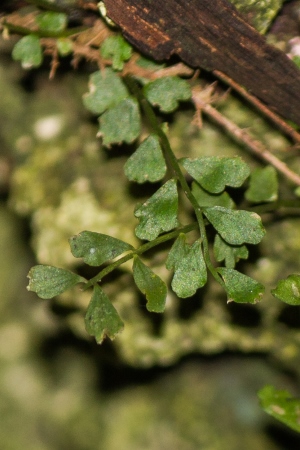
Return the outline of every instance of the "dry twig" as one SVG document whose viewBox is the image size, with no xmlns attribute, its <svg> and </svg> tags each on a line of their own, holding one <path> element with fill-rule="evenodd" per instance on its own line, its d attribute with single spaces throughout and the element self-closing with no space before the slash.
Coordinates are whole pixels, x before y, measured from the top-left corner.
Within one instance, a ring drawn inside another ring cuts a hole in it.
<svg viewBox="0 0 300 450">
<path fill-rule="evenodd" d="M 252 95 L 241 86 L 232 79 L 226 75 L 222 72 L 215 70 L 214 75 L 234 89 L 238 93 L 251 104 L 254 106 L 264 115 L 278 127 L 281 131 L 292 139 L 296 143 L 300 143 L 300 134 L 291 126 L 279 116 L 271 110 L 256 97 Z"/>
<path fill-rule="evenodd" d="M 280 160 L 269 151 L 266 148 L 261 142 L 253 139 L 246 130 L 241 129 L 233 122 L 227 118 L 213 107 L 205 98 L 200 87 L 194 87 L 192 93 L 192 98 L 196 108 L 197 114 L 200 115 L 202 111 L 215 122 L 227 131 L 229 135 L 235 139 L 238 143 L 242 144 L 255 155 L 272 165 L 287 178 L 300 187 L 300 176 L 290 169 L 285 163 Z"/>
</svg>

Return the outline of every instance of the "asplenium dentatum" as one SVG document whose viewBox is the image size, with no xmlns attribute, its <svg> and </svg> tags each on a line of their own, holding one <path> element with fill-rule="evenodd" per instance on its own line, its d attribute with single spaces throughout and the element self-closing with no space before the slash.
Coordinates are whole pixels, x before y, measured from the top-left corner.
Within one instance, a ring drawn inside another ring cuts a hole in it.
<svg viewBox="0 0 300 450">
<path fill-rule="evenodd" d="M 138 220 L 134 234 L 144 242 L 138 248 L 113 237 L 94 232 L 84 231 L 70 239 L 71 253 L 92 267 L 100 267 L 99 273 L 89 281 L 78 274 L 60 268 L 40 265 L 33 267 L 29 274 L 29 288 L 43 298 L 51 298 L 78 284 L 85 290 L 91 289 L 92 293 L 85 320 L 87 330 L 100 344 L 106 335 L 112 339 L 122 330 L 124 323 L 101 286 L 102 278 L 126 262 L 132 260 L 133 281 L 146 298 L 146 307 L 151 312 L 160 313 L 164 311 L 168 289 L 172 289 L 180 298 L 190 297 L 207 283 L 209 274 L 223 287 L 229 301 L 240 303 L 254 303 L 260 300 L 264 291 L 264 286 L 234 268 L 239 259 L 248 259 L 248 245 L 258 245 L 265 232 L 260 217 L 250 210 L 238 210 L 226 189 L 240 188 L 247 179 L 248 186 L 244 196 L 251 204 L 272 202 L 277 199 L 278 182 L 275 168 L 299 185 L 299 177 L 271 155 L 264 157 L 273 165 L 252 170 L 239 158 L 218 157 L 184 158 L 178 161 L 171 148 L 166 133 L 153 112 L 152 106 L 158 107 L 162 113 L 170 113 L 177 109 L 179 101 L 189 101 L 193 96 L 193 103 L 229 131 L 233 128 L 218 111 L 209 109 L 209 99 L 203 100 L 195 88 L 192 95 L 189 82 L 175 75 L 191 76 L 194 71 L 181 65 L 166 68 L 163 76 L 153 77 L 153 72 L 160 72 L 163 67 L 134 54 L 132 47 L 116 32 L 96 21 L 86 35 L 86 27 L 69 28 L 66 12 L 45 11 L 37 9 L 21 12 L 28 15 L 27 28 L 19 25 L 18 15 L 9 15 L 1 20 L 5 29 L 23 36 L 15 45 L 12 55 L 15 60 L 20 60 L 24 68 L 40 67 L 45 54 L 52 55 L 50 78 L 54 76 L 60 58 L 73 54 L 74 62 L 84 57 L 102 67 L 90 78 L 90 93 L 84 97 L 85 107 L 100 117 L 99 135 L 106 146 L 122 143 L 132 143 L 140 137 L 142 118 L 146 118 L 151 130 L 125 165 L 125 173 L 129 180 L 138 183 L 161 183 L 160 188 L 143 204 L 137 207 L 134 213 Z M 299 432 L 299 401 L 291 399 L 287 391 L 278 391 L 267 385 L 259 394 L 262 406 L 267 412 Z M 143 254 L 165 242 L 170 242 L 169 253 L 164 263 L 172 277 L 171 286 L 143 262 Z M 272 292 L 274 296 L 291 305 L 300 305 L 300 275 L 294 274 L 280 281 Z M 195 222 L 179 223 L 182 193 L 186 196 L 194 212 Z M 243 143 L 260 156 L 266 156 L 266 151 L 244 135 Z M 232 135 L 243 139 L 242 131 L 234 129 Z M 285 123 L 284 129 L 293 138 L 293 130 Z M 119 75 L 133 74 L 126 82 Z M 214 239 L 209 243 L 207 230 Z M 174 76 L 169 76 L 169 68 Z M 47 9 L 46 1 L 42 6 Z"/>
<path fill-rule="evenodd" d="M 245 193 L 246 198 L 252 202 L 265 202 L 276 198 L 278 186 L 275 169 L 270 166 L 250 172 L 249 166 L 239 157 L 206 156 L 194 159 L 184 158 L 178 160 L 172 150 L 163 126 L 159 122 L 151 105 L 158 106 L 163 112 L 175 110 L 179 100 L 187 100 L 191 95 L 188 82 L 176 77 L 169 77 L 146 83 L 142 89 L 137 81 L 129 77 L 122 80 L 110 68 L 95 73 L 91 76 L 90 91 L 84 98 L 85 105 L 94 113 L 100 114 L 100 133 L 106 145 L 123 142 L 131 143 L 140 135 L 142 116 L 148 121 L 151 131 L 126 162 L 124 169 L 128 180 L 141 184 L 145 182 L 160 183 L 160 187 L 147 201 L 136 207 L 134 214 L 137 220 L 135 234 L 143 243 L 136 249 L 130 244 L 110 236 L 95 232 L 83 231 L 69 240 L 71 251 L 74 257 L 80 258 L 88 265 L 99 268 L 99 273 L 90 280 L 70 271 L 52 266 L 36 265 L 30 271 L 28 289 L 35 292 L 42 298 L 51 298 L 80 283 L 83 290 L 92 289 L 91 299 L 85 317 L 86 329 L 100 344 L 106 336 L 112 339 L 123 329 L 123 322 L 101 285 L 103 278 L 126 262 L 132 260 L 133 281 L 146 298 L 146 306 L 149 312 L 160 313 L 164 311 L 168 289 L 172 289 L 179 298 L 188 298 L 208 283 L 208 273 L 222 286 L 227 295 L 228 302 L 255 303 L 261 299 L 265 288 L 261 283 L 235 269 L 238 260 L 248 258 L 247 245 L 258 245 L 265 233 L 261 218 L 255 212 L 238 209 L 226 189 L 239 188 L 248 180 L 248 188 Z M 143 253 L 169 240 L 170 248 L 165 264 L 172 277 L 170 286 L 143 262 Z M 289 304 L 299 304 L 300 276 L 293 275 L 279 283 L 273 294 Z M 190 223 L 180 223 L 178 218 L 181 206 L 179 191 L 183 193 L 190 203 L 196 220 Z M 213 243 L 209 242 L 207 228 L 214 229 Z M 213 259 L 210 250 L 211 243 L 213 247 Z"/>
<path fill-rule="evenodd" d="M 101 287 L 101 280 L 112 271 L 129 260 L 133 260 L 133 279 L 137 287 L 146 297 L 148 311 L 159 313 L 164 311 L 168 285 L 143 262 L 142 255 L 162 243 L 169 241 L 171 246 L 165 265 L 173 276 L 170 288 L 181 298 L 189 297 L 206 285 L 209 273 L 224 288 L 229 302 L 254 303 L 260 300 L 264 291 L 264 286 L 234 268 L 238 260 L 248 258 L 247 244 L 256 245 L 261 241 L 265 232 L 260 217 L 254 212 L 237 209 L 226 188 L 239 188 L 249 177 L 249 186 L 244 196 L 252 203 L 270 202 L 277 199 L 277 179 L 275 169 L 271 166 L 250 172 L 249 166 L 238 157 L 203 157 L 193 160 L 184 158 L 178 161 L 172 150 L 165 132 L 153 110 L 153 106 L 159 108 L 162 113 L 170 113 L 177 109 L 179 102 L 193 100 L 196 106 L 201 99 L 188 82 L 176 75 L 171 76 L 166 72 L 163 77 L 151 78 L 153 73 L 164 67 L 142 58 L 131 60 L 134 53 L 132 47 L 117 33 L 105 29 L 104 39 L 101 43 L 99 57 L 93 52 L 90 56 L 88 43 L 85 49 L 91 60 L 104 59 L 106 63 L 101 65 L 101 69 L 90 76 L 90 92 L 84 96 L 84 105 L 93 113 L 99 115 L 99 133 L 105 146 L 136 141 L 140 137 L 142 119 L 146 118 L 151 131 L 141 143 L 125 165 L 125 173 L 129 180 L 137 182 L 161 183 L 160 188 L 143 204 L 137 207 L 134 213 L 138 221 L 135 231 L 136 236 L 146 243 L 137 248 L 125 242 L 103 234 L 85 231 L 70 239 L 71 253 L 91 266 L 103 267 L 94 278 L 87 280 L 78 274 L 55 267 L 37 265 L 30 270 L 28 289 L 34 291 L 42 298 L 51 298 L 80 283 L 83 290 L 92 288 L 92 294 L 85 318 L 87 330 L 100 344 L 106 335 L 113 339 L 123 326 L 122 320 L 109 299 Z M 34 17 L 35 29 L 28 28 L 28 33 L 15 44 L 12 56 L 26 68 L 41 66 L 45 47 L 45 53 L 53 49 L 53 65 L 50 76 L 54 75 L 58 55 L 63 57 L 73 52 L 75 58 L 81 47 L 77 46 L 78 33 L 85 30 L 68 30 L 65 13 L 43 12 Z M 289 304 L 300 304 L 300 275 L 291 275 L 285 280 L 281 280 L 273 291 L 273 295 Z M 178 200 L 179 189 L 186 196 L 193 210 L 196 221 L 191 223 L 180 223 L 178 217 L 182 206 Z M 208 227 L 214 229 L 213 261 L 211 255 L 207 232 Z M 179 66 L 174 73 L 191 75 L 190 69 Z M 4 22 L 8 29 L 15 29 L 10 17 Z M 125 73 L 133 73 L 132 77 L 120 77 L 126 65 Z M 43 40 L 44 33 L 51 36 Z M 97 37 L 100 31 L 95 27 Z M 102 69 L 108 63 L 112 66 Z"/>
</svg>

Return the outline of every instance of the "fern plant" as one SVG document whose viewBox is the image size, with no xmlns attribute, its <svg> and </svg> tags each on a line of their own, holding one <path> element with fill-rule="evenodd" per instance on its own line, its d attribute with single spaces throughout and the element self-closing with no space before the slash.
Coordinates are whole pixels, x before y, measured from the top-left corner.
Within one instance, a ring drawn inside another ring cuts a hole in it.
<svg viewBox="0 0 300 450">
<path fill-rule="evenodd" d="M 150 104 L 134 80 L 126 79 L 127 83 L 131 88 L 136 97 L 131 97 L 128 90 L 128 97 L 120 101 L 122 114 L 132 118 L 128 123 L 128 130 L 133 122 L 140 122 L 138 100 L 153 129 L 153 133 L 146 138 L 128 160 L 125 166 L 125 173 L 129 179 L 141 183 L 147 181 L 163 183 L 151 197 L 135 209 L 134 214 L 139 222 L 135 230 L 136 237 L 147 242 L 135 249 L 129 244 L 115 238 L 98 233 L 85 231 L 70 239 L 70 245 L 73 256 L 80 258 L 90 266 L 106 265 L 92 280 L 85 280 L 75 273 L 47 266 L 37 266 L 31 269 L 29 288 L 43 298 L 51 298 L 78 283 L 83 283 L 82 289 L 93 288 L 92 298 L 86 314 L 86 329 L 101 343 L 106 334 L 113 339 L 122 327 L 122 321 L 99 284 L 104 277 L 129 259 L 133 259 L 133 279 L 137 287 L 146 297 L 148 311 L 160 313 L 164 311 L 167 294 L 167 284 L 147 266 L 142 262 L 141 255 L 166 241 L 174 242 L 165 263 L 167 269 L 173 272 L 171 287 L 180 298 L 190 297 L 206 284 L 208 272 L 225 289 L 229 301 L 245 303 L 256 303 L 263 294 L 264 288 L 260 283 L 234 269 L 236 263 L 239 259 L 248 257 L 247 244 L 258 245 L 265 233 L 260 217 L 256 213 L 235 209 L 234 202 L 226 191 L 227 186 L 236 188 L 241 186 L 250 174 L 249 166 L 238 157 L 204 157 L 193 160 L 185 158 L 178 161 L 172 151 L 166 135 L 159 123 Z M 196 222 L 181 224 L 178 219 L 180 212 L 178 189 L 182 190 L 193 208 Z M 126 118 L 121 121 L 122 126 L 120 131 L 115 124 L 115 112 L 119 106 L 112 101 L 112 106 L 101 117 L 102 132 L 107 139 L 120 139 L 119 135 L 111 137 L 103 128 L 107 116 L 111 115 L 108 127 L 117 128 L 115 135 L 126 130 Z M 210 255 L 207 231 L 208 225 L 215 229 L 214 252 L 218 261 L 225 261 L 225 267 L 216 267 Z M 168 90 L 169 101 L 173 91 L 175 103 L 181 84 L 188 93 L 188 85 L 182 80 L 172 78 L 173 90 Z M 197 239 L 189 240 L 189 233 L 196 230 L 198 234 Z M 107 88 L 108 73 L 99 74 Z M 193 181 L 190 186 L 183 171 L 189 175 Z M 93 90 L 93 96 L 103 98 L 97 90 Z M 146 85 L 146 95 L 153 91 Z M 126 101 L 126 110 L 122 108 Z"/>
<path fill-rule="evenodd" d="M 95 21 L 92 29 L 68 27 L 68 13 L 48 1 L 35 2 L 48 10 L 33 9 L 28 12 L 28 28 L 22 25 L 23 18 L 9 15 L 2 19 L 3 31 L 25 35 L 13 46 L 12 58 L 20 61 L 25 69 L 41 66 L 45 53 L 52 57 L 50 77 L 54 76 L 59 64 L 59 58 L 72 55 L 74 64 L 82 57 L 96 62 L 99 67 L 90 77 L 89 91 L 83 98 L 84 105 L 93 114 L 99 117 L 98 135 L 106 147 L 123 144 L 138 145 L 123 167 L 129 181 L 139 185 L 152 183 L 156 191 L 133 211 L 137 223 L 134 232 L 141 244 L 136 247 L 127 242 L 105 234 L 84 230 L 69 240 L 71 254 L 93 268 L 99 268 L 98 274 L 89 279 L 76 272 L 47 265 L 37 265 L 30 270 L 28 289 L 44 299 L 50 299 L 77 285 L 84 291 L 90 291 L 90 301 L 85 314 L 86 331 L 100 344 L 106 336 L 113 340 L 123 328 L 123 320 L 103 287 L 103 279 L 115 270 L 132 261 L 132 279 L 139 291 L 145 296 L 146 309 L 151 313 L 163 313 L 169 301 L 168 291 L 173 291 L 181 300 L 192 296 L 215 280 L 227 295 L 227 302 L 254 304 L 263 299 L 265 286 L 239 269 L 238 261 L 249 259 L 249 248 L 260 243 L 266 232 L 258 212 L 278 208 L 278 171 L 296 186 L 300 186 L 300 177 L 271 153 L 224 117 L 212 105 L 215 99 L 214 86 L 204 84 L 204 79 L 193 78 L 194 72 L 182 64 L 160 65 L 139 56 L 120 34 L 99 20 Z M 168 125 L 163 120 L 179 108 L 180 101 L 194 105 L 199 125 L 202 112 L 222 125 L 232 137 L 268 163 L 267 167 L 251 169 L 239 156 L 204 156 L 197 158 L 177 157 L 168 139 Z M 291 404 L 288 394 L 276 391 L 269 387 L 261 391 L 260 396 L 265 410 L 297 430 L 297 402 Z M 273 296 L 290 305 L 300 305 L 300 274 L 292 274 L 272 288 Z M 160 265 L 165 267 L 164 276 L 160 276 L 150 262 L 146 262 L 147 251 L 152 253 L 163 245 L 168 247 L 167 257 Z M 281 127 L 296 143 L 300 141 L 297 131 L 287 123 L 280 122 Z M 239 191 L 239 202 L 234 201 L 234 191 Z M 293 200 L 293 206 L 297 206 L 297 201 Z"/>
</svg>

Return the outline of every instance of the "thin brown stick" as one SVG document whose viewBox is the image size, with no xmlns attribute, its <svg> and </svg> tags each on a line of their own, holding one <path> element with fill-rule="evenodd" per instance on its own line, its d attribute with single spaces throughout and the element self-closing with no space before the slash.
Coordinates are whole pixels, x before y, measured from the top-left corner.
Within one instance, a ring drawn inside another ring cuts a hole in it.
<svg viewBox="0 0 300 450">
<path fill-rule="evenodd" d="M 259 141 L 254 140 L 248 133 L 247 131 L 240 128 L 233 122 L 227 118 L 208 103 L 203 100 L 203 96 L 199 88 L 194 88 L 192 98 L 198 113 L 203 112 L 219 125 L 223 127 L 229 134 L 232 137 L 239 143 L 243 145 L 254 154 L 265 161 L 269 163 L 273 166 L 287 178 L 299 187 L 300 185 L 300 176 L 291 170 L 288 166 L 267 150 L 265 146 Z"/>
<path fill-rule="evenodd" d="M 241 86 L 232 79 L 222 72 L 214 69 L 213 74 L 231 87 L 237 92 L 251 104 L 255 107 L 271 121 L 285 134 L 291 138 L 295 143 L 300 143 L 300 135 L 295 129 L 282 119 L 282 118 L 272 111 L 263 103 L 256 97 L 252 95 Z"/>
<path fill-rule="evenodd" d="M 58 52 L 57 49 L 55 49 L 52 54 L 51 66 L 50 75 L 49 73 L 49 78 L 50 80 L 54 79 L 57 69 L 58 68 L 60 63 L 59 62 Z"/>
<path fill-rule="evenodd" d="M 125 76 L 131 74 L 135 76 L 139 76 L 147 78 L 149 80 L 153 80 L 164 77 L 169 76 L 178 76 L 191 77 L 195 71 L 182 63 L 179 63 L 171 66 L 156 70 L 144 68 L 138 65 L 137 61 L 139 58 L 139 54 L 136 53 L 131 57 L 129 61 L 124 64 L 124 68 L 121 75 Z"/>
</svg>

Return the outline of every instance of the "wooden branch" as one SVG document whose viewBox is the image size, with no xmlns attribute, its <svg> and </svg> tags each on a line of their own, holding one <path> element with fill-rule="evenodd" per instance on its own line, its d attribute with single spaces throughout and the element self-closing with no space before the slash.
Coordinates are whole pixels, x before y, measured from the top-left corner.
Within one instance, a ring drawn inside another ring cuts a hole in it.
<svg viewBox="0 0 300 450">
<path fill-rule="evenodd" d="M 192 67 L 199 67 L 210 71 L 217 70 L 222 72 L 246 88 L 265 103 L 277 113 L 288 119 L 293 121 L 300 126 L 300 71 L 296 66 L 283 52 L 268 44 L 260 34 L 244 20 L 242 16 L 228 0 L 105 0 L 107 14 L 122 30 L 125 37 L 142 52 L 157 60 L 166 60 L 173 54 L 179 55 L 182 60 Z"/>
</svg>

